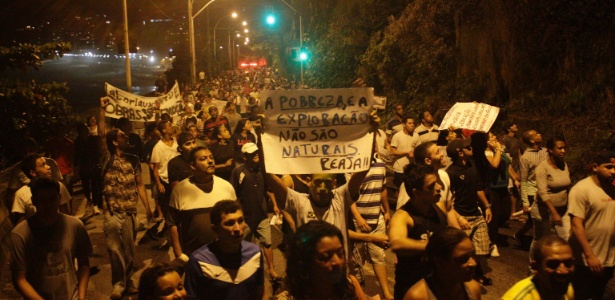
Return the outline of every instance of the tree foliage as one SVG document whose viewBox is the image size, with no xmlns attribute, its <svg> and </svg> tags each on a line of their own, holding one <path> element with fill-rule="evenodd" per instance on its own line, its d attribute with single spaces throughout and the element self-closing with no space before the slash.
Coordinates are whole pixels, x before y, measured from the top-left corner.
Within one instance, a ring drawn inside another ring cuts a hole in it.
<svg viewBox="0 0 615 300">
<path fill-rule="evenodd" d="M 0 70 L 5 70 L 6 68 L 26 70 L 30 67 L 37 71 L 43 64 L 43 60 L 48 59 L 53 59 L 61 57 L 65 52 L 70 51 L 71 46 L 70 43 L 61 43 L 49 43 L 41 45 L 27 44 L 20 44 L 10 47 L 0 47 Z"/>
<path fill-rule="evenodd" d="M 400 103 L 417 116 L 421 110 L 430 109 L 439 119 L 456 102 L 477 101 L 499 106 L 502 110 L 493 130 L 498 134 L 502 124 L 513 120 L 524 130 L 533 128 L 543 132 L 545 136 L 562 135 L 569 141 L 569 164 L 573 172 L 580 173 L 592 151 L 606 147 L 615 147 L 615 126 L 612 121 L 615 117 L 615 55 L 615 2 L 594 0 L 584 1 L 543 0 L 539 1 L 472 0 L 462 1 L 426 0 L 402 1 L 342 0 L 327 1 L 297 0 L 292 3 L 301 9 L 307 36 L 304 44 L 311 52 L 306 67 L 306 81 L 310 87 L 348 87 L 356 77 L 361 77 L 380 94 L 388 96 L 389 104 Z"/>
<path fill-rule="evenodd" d="M 20 150 L 17 145 L 20 139 L 26 137 L 31 137 L 40 142 L 52 136 L 52 125 L 59 121 L 68 122 L 72 120 L 71 111 L 64 96 L 69 91 L 65 83 L 40 83 L 35 81 L 27 82 L 22 82 L 9 78 L 0 78 L 0 129 L 0 140 L 4 141 L 0 149 L 0 170 L 14 161 L 16 155 Z M 12 68 L 26 71 L 30 68 L 37 70 L 43 65 L 43 59 L 61 57 L 63 53 L 70 50 L 70 44 L 54 43 L 52 44 L 37 45 L 23 44 L 8 48 L 0 47 L 0 69 Z"/>
</svg>

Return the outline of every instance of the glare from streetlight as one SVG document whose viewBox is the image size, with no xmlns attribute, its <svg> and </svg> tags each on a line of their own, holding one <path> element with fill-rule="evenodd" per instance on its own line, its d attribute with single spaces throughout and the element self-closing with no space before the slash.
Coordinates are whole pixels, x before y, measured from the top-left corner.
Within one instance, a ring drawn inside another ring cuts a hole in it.
<svg viewBox="0 0 615 300">
<path fill-rule="evenodd" d="M 247 22 L 245 21 L 243 21 L 242 24 L 243 26 L 247 26 Z"/>
<path fill-rule="evenodd" d="M 250 31 L 248 29 L 244 29 L 244 33 L 248 33 Z"/>
<path fill-rule="evenodd" d="M 267 24 L 271 25 L 275 24 L 276 20 L 274 16 L 270 15 L 271 16 L 267 16 L 266 20 Z"/>
<path fill-rule="evenodd" d="M 236 36 L 239 37 L 241 36 L 238 32 Z"/>
<path fill-rule="evenodd" d="M 237 18 L 238 14 L 235 12 L 234 11 L 231 15 L 232 18 Z"/>
</svg>

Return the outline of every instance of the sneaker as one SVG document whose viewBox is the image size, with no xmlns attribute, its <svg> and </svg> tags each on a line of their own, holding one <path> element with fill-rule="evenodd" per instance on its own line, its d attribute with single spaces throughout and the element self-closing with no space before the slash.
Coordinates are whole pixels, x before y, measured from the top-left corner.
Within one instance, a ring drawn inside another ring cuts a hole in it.
<svg viewBox="0 0 615 300">
<path fill-rule="evenodd" d="M 112 299 L 117 300 L 122 299 L 124 290 L 123 286 L 119 285 L 121 284 L 115 284 L 113 288 L 112 294 L 110 295 L 110 299 Z"/>
<path fill-rule="evenodd" d="M 495 245 L 492 245 L 490 253 L 491 258 L 492 257 L 499 257 L 500 255 L 498 250 L 497 245 L 493 244 Z"/>
<path fill-rule="evenodd" d="M 131 282 L 126 289 L 125 288 L 124 294 L 129 295 L 133 295 L 139 293 L 138 288 L 136 288 Z"/>
</svg>

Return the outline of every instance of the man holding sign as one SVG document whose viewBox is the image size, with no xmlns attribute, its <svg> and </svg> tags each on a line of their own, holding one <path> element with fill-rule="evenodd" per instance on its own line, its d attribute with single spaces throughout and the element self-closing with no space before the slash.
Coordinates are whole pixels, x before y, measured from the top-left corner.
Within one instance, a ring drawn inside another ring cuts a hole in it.
<svg viewBox="0 0 615 300">
<path fill-rule="evenodd" d="M 369 113 L 369 105 L 362 109 L 350 105 L 360 106 L 363 92 L 367 100 L 369 89 L 346 89 L 342 90 L 307 90 L 302 92 L 313 95 L 294 95 L 292 90 L 287 98 L 283 96 L 278 98 L 269 91 L 263 94 L 266 122 L 265 133 L 262 138 L 267 171 L 279 173 L 312 173 L 312 179 L 308 194 L 299 193 L 289 188 L 274 174 L 268 173 L 265 179 L 278 200 L 286 202 L 286 210 L 292 217 L 298 227 L 313 220 L 322 220 L 330 223 L 341 229 L 344 236 L 346 251 L 348 243 L 346 222 L 351 204 L 359 197 L 359 188 L 369 169 L 373 136 L 369 131 L 371 126 L 377 127 L 379 119 L 374 112 Z M 266 134 L 277 127 L 272 122 L 277 122 L 279 132 L 294 125 L 302 128 L 288 130 L 299 134 L 305 130 L 309 133 L 316 128 L 325 128 L 322 130 L 344 130 L 352 122 L 350 118 L 342 120 L 341 115 L 351 111 L 358 115 L 366 114 L 367 118 L 360 124 L 355 124 L 355 131 L 364 130 L 362 136 L 356 136 L 357 140 L 345 142 L 343 137 L 321 143 L 315 143 L 307 149 L 308 155 L 304 153 L 301 146 L 289 143 L 291 148 L 297 146 L 300 150 L 288 156 L 282 155 L 282 160 L 267 157 L 269 147 L 275 146 L 271 142 L 280 144 L 279 140 L 273 140 Z M 359 155 L 366 155 L 368 163 L 366 168 L 358 168 L 345 185 L 337 187 L 332 173 L 345 172 L 344 165 L 324 165 L 323 161 L 339 160 L 338 162 L 349 160 L 363 161 Z M 303 155 L 309 161 L 317 156 L 316 164 L 299 165 L 300 161 L 288 166 L 285 170 L 279 167 L 280 162 L 283 166 L 286 161 Z M 342 156 L 341 149 L 350 145 L 357 148 L 354 152 L 354 156 Z M 276 109 L 275 105 L 270 105 L 273 99 L 280 99 L 281 114 L 273 115 L 269 112 Z M 353 144 L 366 136 L 369 138 L 366 151 Z M 293 110 L 303 105 L 302 111 L 310 111 L 303 116 L 294 114 Z M 337 93 L 343 96 L 329 98 L 325 95 L 332 95 Z M 319 119 L 312 119 L 308 114 L 312 116 L 319 115 Z M 330 149 L 340 149 L 340 154 Z M 291 99 L 298 99 L 295 106 Z M 325 113 L 318 109 L 330 109 Z M 337 119 L 340 124 L 331 124 Z M 307 169 L 320 172 L 305 172 Z M 324 127 L 325 124 L 338 126 Z M 356 93 L 351 95 L 342 93 Z"/>
</svg>

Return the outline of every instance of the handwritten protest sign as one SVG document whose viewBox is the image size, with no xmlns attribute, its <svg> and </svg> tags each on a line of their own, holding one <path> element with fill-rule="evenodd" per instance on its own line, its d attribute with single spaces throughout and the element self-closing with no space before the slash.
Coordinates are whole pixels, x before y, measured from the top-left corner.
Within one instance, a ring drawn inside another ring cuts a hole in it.
<svg viewBox="0 0 615 300">
<path fill-rule="evenodd" d="M 179 115 L 182 110 L 181 106 L 182 98 L 177 81 L 169 92 L 164 95 L 156 97 L 145 97 L 130 93 L 113 86 L 105 82 L 105 89 L 106 93 L 111 99 L 105 108 L 106 116 L 117 119 L 125 117 L 132 121 L 146 122 L 147 121 L 155 121 L 155 116 L 156 102 L 160 103 L 161 114 L 167 113 L 174 117 Z"/>
<path fill-rule="evenodd" d="M 454 127 L 488 132 L 498 116 L 500 108 L 482 103 L 465 103 L 457 102 L 446 114 L 439 128 L 446 129 L 451 126 L 456 126 Z"/>
<path fill-rule="evenodd" d="M 365 171 L 370 167 L 373 139 L 373 134 L 369 133 L 370 125 L 370 114 L 374 101 L 373 88 L 349 88 L 345 89 L 269 90 L 261 92 L 261 108 L 265 116 L 262 140 L 265 165 L 268 173 L 289 174 L 337 173 Z"/>
</svg>

